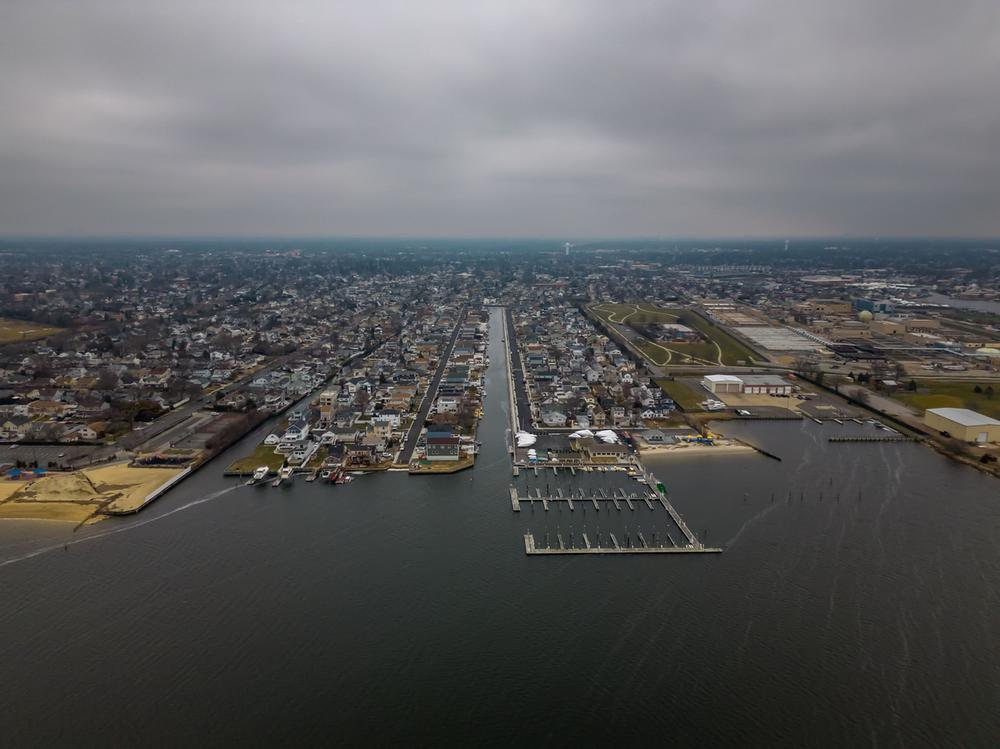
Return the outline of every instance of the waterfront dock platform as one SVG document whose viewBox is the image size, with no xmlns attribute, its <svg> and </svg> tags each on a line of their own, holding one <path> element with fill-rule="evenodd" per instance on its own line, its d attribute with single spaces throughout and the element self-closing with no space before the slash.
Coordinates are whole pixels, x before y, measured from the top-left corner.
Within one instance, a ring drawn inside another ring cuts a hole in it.
<svg viewBox="0 0 1000 749">
<path fill-rule="evenodd" d="M 580 493 L 564 495 L 559 489 L 555 495 L 542 495 L 538 489 L 535 494 L 520 495 L 516 487 L 512 486 L 508 488 L 513 511 L 519 512 L 523 503 L 531 505 L 537 501 L 542 503 L 544 508 L 548 511 L 550 503 L 565 503 L 571 511 L 575 510 L 575 502 L 584 504 L 590 503 L 595 510 L 600 510 L 600 503 L 607 502 L 612 502 L 617 510 L 622 510 L 621 500 L 625 502 L 629 510 L 636 510 L 634 502 L 644 502 L 650 510 L 655 509 L 654 501 L 660 501 L 663 505 L 663 498 L 653 493 L 634 493 L 621 496 L 603 497 L 595 493 L 582 494 Z"/>
<path fill-rule="evenodd" d="M 639 533 L 637 546 L 621 545 L 612 533 L 610 534 L 613 546 L 595 546 L 586 534 L 584 534 L 584 547 L 566 546 L 562 536 L 558 535 L 557 546 L 553 547 L 538 546 L 533 534 L 529 532 L 524 534 L 525 555 L 571 555 L 600 554 L 604 555 L 613 554 L 651 554 L 722 553 L 723 549 L 714 547 L 696 546 L 673 546 L 647 545 L 645 538 Z"/>
<path fill-rule="evenodd" d="M 829 437 L 828 442 L 844 443 L 849 442 L 874 442 L 878 443 L 893 442 L 916 442 L 915 438 L 900 434 L 893 435 L 876 436 L 872 435 L 842 436 Z"/>
</svg>

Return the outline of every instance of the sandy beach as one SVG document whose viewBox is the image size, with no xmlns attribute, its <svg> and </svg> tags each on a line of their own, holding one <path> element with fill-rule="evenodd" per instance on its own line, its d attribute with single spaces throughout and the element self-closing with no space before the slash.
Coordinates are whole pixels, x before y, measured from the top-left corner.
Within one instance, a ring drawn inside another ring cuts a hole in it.
<svg viewBox="0 0 1000 749">
<path fill-rule="evenodd" d="M 8 518 L 58 520 L 77 523 L 90 519 L 95 521 L 103 517 L 101 511 L 127 511 L 137 508 L 151 492 L 181 473 L 184 469 L 133 467 L 124 462 L 67 473 L 52 473 L 33 481 L 18 481 L 12 480 L 0 482 L 0 519 Z"/>
<path fill-rule="evenodd" d="M 717 445 L 707 445 L 695 443 L 680 443 L 682 444 L 668 445 L 646 446 L 640 448 L 640 456 L 690 456 L 733 454 L 746 454 L 756 452 L 754 448 L 737 443 L 733 443 Z"/>
</svg>

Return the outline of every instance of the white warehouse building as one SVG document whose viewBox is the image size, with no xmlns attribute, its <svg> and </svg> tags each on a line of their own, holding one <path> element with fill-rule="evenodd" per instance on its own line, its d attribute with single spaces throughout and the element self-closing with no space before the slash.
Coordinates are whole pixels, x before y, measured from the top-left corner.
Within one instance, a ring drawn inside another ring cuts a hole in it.
<svg viewBox="0 0 1000 749">
<path fill-rule="evenodd" d="M 743 392 L 743 381 L 738 377 L 733 375 L 719 374 L 707 375 L 702 379 L 702 385 L 713 394 L 728 393 L 739 393 Z"/>
<path fill-rule="evenodd" d="M 775 375 L 746 375 L 740 376 L 721 374 L 707 375 L 702 379 L 701 384 L 713 394 L 765 394 L 790 395 L 792 391 L 792 385 L 783 378 Z"/>
</svg>

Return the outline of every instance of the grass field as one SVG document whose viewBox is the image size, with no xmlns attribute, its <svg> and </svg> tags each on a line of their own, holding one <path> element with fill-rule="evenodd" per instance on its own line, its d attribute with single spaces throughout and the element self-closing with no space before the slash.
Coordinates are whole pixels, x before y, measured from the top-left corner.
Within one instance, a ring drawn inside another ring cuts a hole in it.
<svg viewBox="0 0 1000 749">
<path fill-rule="evenodd" d="M 628 304 L 602 303 L 589 307 L 593 312 L 604 321 L 614 323 L 648 324 L 653 323 L 667 323 L 676 321 L 681 311 L 663 309 L 650 304 Z"/>
<path fill-rule="evenodd" d="M 708 342 L 659 344 L 644 337 L 640 337 L 632 341 L 633 345 L 652 363 L 661 366 L 669 364 L 690 364 L 711 366 L 719 364 L 719 352 L 714 343 Z"/>
<path fill-rule="evenodd" d="M 670 364 L 699 364 L 708 366 L 735 365 L 742 361 L 749 364 L 754 360 L 754 353 L 737 340 L 693 311 L 676 308 L 661 308 L 651 304 L 627 304 L 601 303 L 590 306 L 590 311 L 605 322 L 640 327 L 645 325 L 676 322 L 681 319 L 690 327 L 699 331 L 708 341 L 697 343 L 685 343 L 675 342 L 660 344 L 645 338 L 633 341 L 633 345 L 653 364 L 659 366 Z"/>
<path fill-rule="evenodd" d="M 753 363 L 755 356 L 753 352 L 733 337 L 696 313 L 690 312 L 685 317 L 689 326 L 696 329 L 720 347 L 722 364 L 735 365 L 742 360 L 748 364 Z"/>
<path fill-rule="evenodd" d="M 655 380 L 656 384 L 682 409 L 686 412 L 698 411 L 702 410 L 700 403 L 706 398 L 705 393 L 697 391 L 681 380 Z"/>
<path fill-rule="evenodd" d="M 16 342 L 38 340 L 62 331 L 64 329 L 37 323 L 7 318 L 0 318 L 0 344 L 4 344 Z"/>
<path fill-rule="evenodd" d="M 633 346 L 646 358 L 655 365 L 663 366 L 669 363 L 673 358 L 673 352 L 666 348 L 652 342 L 645 338 L 639 338 L 632 341 Z"/>
<path fill-rule="evenodd" d="M 892 397 L 917 409 L 939 408 L 943 407 L 968 408 L 1000 420 L 1000 383 L 992 385 L 995 392 L 991 399 L 986 393 L 974 393 L 977 383 L 984 391 L 988 383 L 956 382 L 939 382 L 931 380 L 917 380 L 918 390 L 914 392 L 902 390 L 896 392 Z"/>
<path fill-rule="evenodd" d="M 272 471 L 276 471 L 284 465 L 284 456 L 274 452 L 274 445 L 267 445 L 262 443 L 257 446 L 251 455 L 234 461 L 227 469 L 228 472 L 251 473 L 260 466 L 267 466 Z"/>
</svg>

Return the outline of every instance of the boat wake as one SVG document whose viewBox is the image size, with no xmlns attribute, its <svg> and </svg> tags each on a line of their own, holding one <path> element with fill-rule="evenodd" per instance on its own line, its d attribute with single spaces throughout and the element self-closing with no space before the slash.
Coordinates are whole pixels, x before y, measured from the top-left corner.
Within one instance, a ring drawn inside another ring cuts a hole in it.
<svg viewBox="0 0 1000 749">
<path fill-rule="evenodd" d="M 724 544 L 725 549 L 732 549 L 743 534 L 746 529 L 755 525 L 781 505 L 781 503 L 774 503 L 765 508 L 746 520 L 731 539 Z"/>
<path fill-rule="evenodd" d="M 68 541 L 39 548 L 27 553 L 0 561 L 0 568 L 37 557 L 55 550 L 62 549 L 79 544 L 94 541 L 124 532 L 130 531 L 166 518 L 177 513 L 219 498 L 241 487 L 242 486 L 231 486 L 179 506 L 161 514 L 108 530 Z"/>
</svg>

